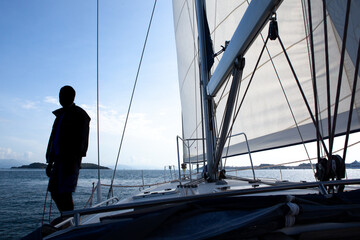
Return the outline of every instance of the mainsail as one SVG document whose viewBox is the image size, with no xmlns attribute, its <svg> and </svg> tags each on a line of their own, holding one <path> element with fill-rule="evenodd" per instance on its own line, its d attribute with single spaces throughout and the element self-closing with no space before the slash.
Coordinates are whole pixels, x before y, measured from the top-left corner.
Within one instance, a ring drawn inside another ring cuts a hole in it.
<svg viewBox="0 0 360 240">
<path fill-rule="evenodd" d="M 346 133 L 347 124 L 353 85 L 355 68 L 360 32 L 360 5 L 358 1 L 351 1 L 348 27 L 344 25 L 346 18 L 347 1 L 337 0 L 324 1 L 326 5 L 327 36 L 329 60 L 329 70 L 326 69 L 326 53 L 324 34 L 323 1 L 311 1 L 310 9 L 307 1 L 284 0 L 276 11 L 276 17 L 280 36 L 299 82 L 313 114 L 315 114 L 314 81 L 315 78 L 317 86 L 319 129 L 322 138 L 328 138 L 328 115 L 327 72 L 330 80 L 330 99 L 331 119 L 333 119 L 336 94 L 339 87 L 340 93 L 335 135 L 340 135 Z M 245 64 L 234 112 L 234 118 L 229 136 L 246 133 L 252 152 L 278 148 L 317 140 L 316 129 L 294 77 L 294 75 L 278 40 L 268 41 L 241 107 L 239 106 L 251 77 L 269 31 L 269 23 L 267 23 L 245 54 Z M 178 61 L 179 81 L 182 110 L 183 134 L 185 141 L 184 160 L 195 162 L 203 160 L 203 136 L 203 127 L 200 83 L 198 37 L 196 22 L 195 0 L 174 0 L 173 2 Z M 206 4 L 206 13 L 215 53 L 225 46 L 225 41 L 230 41 L 246 10 L 252 3 L 248 1 L 226 1 L 208 0 Z M 220 131 L 232 78 L 230 75 L 214 96 L 217 132 Z M 239 136 L 227 141 L 222 155 L 232 156 L 248 152 L 243 137 Z M 360 98 L 356 95 L 350 131 L 354 132 L 360 130 Z M 341 52 L 346 27 L 347 35 L 344 65 L 340 66 Z M 312 59 L 309 12 L 311 16 L 314 53 L 314 65 Z M 223 55 L 218 55 L 210 72 L 213 74 Z M 338 85 L 340 67 L 342 74 L 341 86 Z M 355 92 L 359 91 L 358 84 Z"/>
</svg>

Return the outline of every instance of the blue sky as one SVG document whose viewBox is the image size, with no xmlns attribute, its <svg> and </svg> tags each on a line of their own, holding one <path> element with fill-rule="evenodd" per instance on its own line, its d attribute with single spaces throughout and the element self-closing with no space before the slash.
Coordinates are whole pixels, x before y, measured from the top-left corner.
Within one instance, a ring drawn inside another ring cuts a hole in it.
<svg viewBox="0 0 360 240">
<path fill-rule="evenodd" d="M 51 112 L 60 107 L 58 103 L 58 91 L 64 85 L 72 85 L 77 92 L 75 103 L 85 109 L 92 118 L 89 150 L 85 162 L 97 163 L 96 130 L 96 0 L 64 0 L 60 1 L 24 0 L 1 0 L 0 5 L 0 138 L 0 159 L 18 159 L 33 162 L 45 162 L 45 152 L 54 117 Z M 176 143 L 176 135 L 181 135 L 181 114 L 178 86 L 176 55 L 171 0 L 158 0 L 140 75 L 119 164 L 154 167 L 161 168 L 165 165 L 177 163 Z M 154 1 L 138 1 L 100 0 L 99 66 L 100 84 L 100 143 L 101 165 L 114 166 L 124 122 L 148 24 Z"/>
<path fill-rule="evenodd" d="M 58 91 L 64 85 L 72 85 L 77 92 L 75 103 L 84 108 L 92 118 L 90 141 L 88 155 L 83 161 L 97 164 L 96 119 L 96 0 L 0 0 L 0 159 L 14 159 L 32 162 L 45 162 L 45 153 L 49 136 L 54 119 L 52 111 L 60 107 L 58 103 Z M 145 53 L 119 163 L 141 168 L 161 168 L 165 165 L 177 165 L 176 135 L 181 135 L 181 114 L 177 72 L 176 52 L 173 25 L 171 0 L 159 0 L 156 9 Z M 113 167 L 115 163 L 123 127 L 141 53 L 154 1 L 136 0 L 129 1 L 117 0 L 100 0 L 99 70 L 100 80 L 100 159 L 102 165 Z M 301 150 L 290 149 L 254 154 L 253 159 L 255 164 L 266 162 L 288 162 L 289 153 L 304 151 L 300 146 Z M 358 147 L 352 147 L 348 154 L 348 162 L 358 159 Z M 239 160 L 235 157 L 228 165 L 239 165 Z M 351 142 L 358 141 L 359 133 L 351 137 Z M 248 159 L 245 155 L 242 164 L 248 165 Z M 293 160 L 306 159 L 304 154 Z M 341 140 L 336 149 L 343 147 Z"/>
</svg>

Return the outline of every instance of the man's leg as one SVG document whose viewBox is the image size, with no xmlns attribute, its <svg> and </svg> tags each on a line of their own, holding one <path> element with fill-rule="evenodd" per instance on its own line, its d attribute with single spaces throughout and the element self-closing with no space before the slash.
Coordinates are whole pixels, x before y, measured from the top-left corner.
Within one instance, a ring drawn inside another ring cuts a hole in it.
<svg viewBox="0 0 360 240">
<path fill-rule="evenodd" d="M 61 212 L 74 210 L 74 206 L 72 196 L 72 192 L 68 192 L 66 193 L 60 193 L 62 194 L 56 193 L 51 193 L 51 195 L 57 206 L 59 211 Z"/>
</svg>

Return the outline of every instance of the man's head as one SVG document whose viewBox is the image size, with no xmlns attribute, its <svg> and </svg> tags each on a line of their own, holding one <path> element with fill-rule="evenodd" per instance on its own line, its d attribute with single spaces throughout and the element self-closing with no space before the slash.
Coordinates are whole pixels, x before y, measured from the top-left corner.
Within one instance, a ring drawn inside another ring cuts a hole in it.
<svg viewBox="0 0 360 240">
<path fill-rule="evenodd" d="M 75 90 L 70 86 L 65 86 L 60 89 L 59 98 L 59 100 L 60 104 L 64 107 L 68 107 L 72 105 L 74 101 L 75 97 Z"/>
</svg>

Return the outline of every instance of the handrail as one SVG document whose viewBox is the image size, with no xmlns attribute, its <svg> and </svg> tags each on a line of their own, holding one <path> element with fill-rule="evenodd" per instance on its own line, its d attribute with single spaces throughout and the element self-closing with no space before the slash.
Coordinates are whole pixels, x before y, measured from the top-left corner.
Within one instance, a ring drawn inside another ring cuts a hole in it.
<svg viewBox="0 0 360 240">
<path fill-rule="evenodd" d="M 177 147 L 178 163 L 179 178 L 180 186 L 181 184 L 181 176 L 180 165 L 180 161 L 179 146 L 179 137 L 183 142 L 183 139 L 179 136 L 176 137 Z"/>
<path fill-rule="evenodd" d="M 352 179 L 350 180 L 340 180 L 321 182 L 309 182 L 293 184 L 293 183 L 286 184 L 282 184 L 278 186 L 263 187 L 244 189 L 213 193 L 197 195 L 186 196 L 179 198 L 163 199 L 151 200 L 144 202 L 134 202 L 101 207 L 86 209 L 80 209 L 72 211 L 63 212 L 61 217 L 69 217 L 73 216 L 77 214 L 86 215 L 104 212 L 119 210 L 130 209 L 143 208 L 157 206 L 163 204 L 170 204 L 181 203 L 198 200 L 211 199 L 215 199 L 223 197 L 239 196 L 251 194 L 264 193 L 278 191 L 288 190 L 293 189 L 297 189 L 318 188 L 320 183 L 324 186 L 347 185 L 351 185 L 360 184 L 360 179 Z"/>
<path fill-rule="evenodd" d="M 242 135 L 244 136 L 248 152 L 251 165 L 251 167 L 253 175 L 253 179 L 256 180 L 256 176 L 255 174 L 254 167 L 251 154 L 249 143 L 247 136 L 244 132 L 242 132 L 229 136 L 228 138 L 234 137 Z M 188 141 L 195 141 L 202 140 L 202 138 L 198 138 L 188 139 L 185 140 L 179 136 L 177 136 L 177 150 L 178 156 L 179 174 L 179 181 L 181 181 L 180 172 L 180 163 L 179 144 L 179 139 L 181 140 L 188 149 L 189 152 L 190 145 L 185 142 Z M 189 155 L 190 173 L 190 177 L 191 175 L 191 166 L 190 153 L 187 155 Z"/>
<path fill-rule="evenodd" d="M 148 187 L 155 186 L 163 184 L 168 183 L 175 181 L 179 181 L 177 180 L 172 180 L 174 181 L 169 181 L 157 183 L 152 184 L 136 185 L 113 185 L 113 187 L 118 187 L 131 188 L 146 187 L 144 186 Z M 102 184 L 100 185 L 109 187 L 111 185 L 109 184 Z"/>
<path fill-rule="evenodd" d="M 107 203 L 111 201 L 116 200 L 118 203 L 119 199 L 119 198 L 115 196 L 113 197 L 112 197 L 104 201 L 93 206 L 92 208 L 95 208 Z"/>
<path fill-rule="evenodd" d="M 80 217 L 79 213 L 75 213 L 77 214 L 74 214 L 74 217 L 70 217 L 67 219 L 63 221 L 56 225 L 54 226 L 57 228 L 58 228 L 64 225 L 69 222 L 70 222 L 71 225 L 75 225 L 76 226 L 80 225 Z M 95 208 L 100 206 L 110 201 L 115 200 L 119 201 L 119 198 L 115 196 L 100 203 L 95 205 L 90 208 L 86 208 L 88 209 Z M 74 220 L 73 221 L 73 222 L 70 221 Z"/>
<path fill-rule="evenodd" d="M 178 160 L 179 176 L 179 181 L 181 186 L 181 178 L 180 163 L 180 159 L 179 142 L 179 138 L 187 148 L 188 152 L 189 159 L 190 175 L 190 180 L 192 180 L 192 167 L 190 157 L 190 148 L 191 146 L 185 142 L 201 140 L 202 139 L 187 139 L 185 140 L 179 136 L 178 135 L 176 139 L 177 143 L 177 150 Z"/>
<path fill-rule="evenodd" d="M 251 153 L 247 137 L 245 133 L 243 131 L 242 133 L 234 134 L 236 135 L 229 136 L 229 138 L 231 137 L 235 137 L 240 135 L 244 135 L 248 151 L 251 165 L 252 173 L 253 171 L 253 176 L 254 180 L 256 180 L 254 168 L 252 159 L 251 154 Z"/>
<path fill-rule="evenodd" d="M 58 228 L 64 225 L 69 222 L 70 222 L 71 225 L 73 225 L 71 221 L 72 220 L 75 218 L 71 217 L 67 219 L 54 226 L 56 228 Z"/>
</svg>

